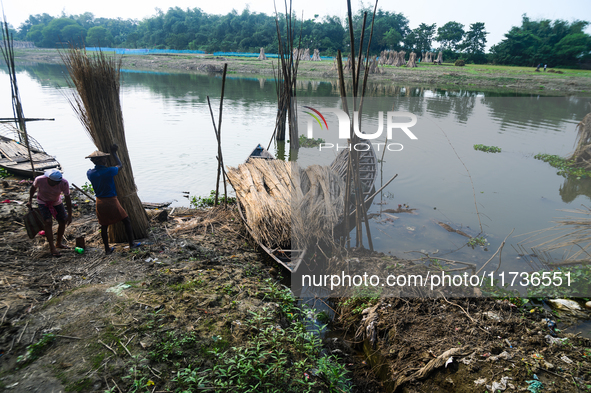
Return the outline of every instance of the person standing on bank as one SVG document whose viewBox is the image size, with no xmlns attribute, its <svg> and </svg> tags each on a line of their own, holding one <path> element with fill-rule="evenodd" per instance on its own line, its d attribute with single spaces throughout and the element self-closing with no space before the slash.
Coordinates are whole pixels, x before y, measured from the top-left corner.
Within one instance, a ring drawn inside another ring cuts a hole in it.
<svg viewBox="0 0 591 393">
<path fill-rule="evenodd" d="M 67 180 L 63 178 L 62 173 L 56 169 L 47 170 L 44 175 L 36 177 L 30 189 L 29 199 L 26 205 L 29 209 L 32 209 L 32 199 L 36 192 L 39 212 L 43 218 L 45 226 L 44 229 L 49 246 L 51 255 L 55 257 L 60 257 L 61 255 L 58 249 L 69 249 L 70 247 L 63 243 L 63 238 L 66 226 L 72 223 L 72 204 L 70 194 L 69 184 Z M 58 230 L 55 244 L 54 245 L 52 226 L 53 222 L 52 215 L 58 223 Z M 62 192 L 66 203 L 67 213 L 62 202 Z"/>
<path fill-rule="evenodd" d="M 101 227 L 101 235 L 104 245 L 106 255 L 110 254 L 114 251 L 114 247 L 109 247 L 108 236 L 108 226 L 122 221 L 125 227 L 125 230 L 130 248 L 137 248 L 140 244 L 134 242 L 133 233 L 129 216 L 118 201 L 114 178 L 122 168 L 122 164 L 117 154 L 118 149 L 118 145 L 114 144 L 110 147 L 112 155 L 116 162 L 116 166 L 111 167 L 107 166 L 107 158 L 111 154 L 102 152 L 98 150 L 87 156 L 95 165 L 95 167 L 87 171 L 87 176 L 93 187 L 96 197 L 96 212 L 99 223 Z"/>
</svg>

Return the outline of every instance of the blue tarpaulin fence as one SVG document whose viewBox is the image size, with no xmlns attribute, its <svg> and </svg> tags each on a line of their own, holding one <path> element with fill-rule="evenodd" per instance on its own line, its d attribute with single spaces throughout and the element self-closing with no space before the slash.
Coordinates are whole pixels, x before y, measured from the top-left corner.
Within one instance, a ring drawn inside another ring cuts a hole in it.
<svg viewBox="0 0 591 393">
<path fill-rule="evenodd" d="M 255 57 L 255 58 L 259 56 L 259 53 L 255 53 L 235 52 L 214 52 L 213 54 L 214 56 L 237 57 Z M 279 58 L 278 54 L 272 54 L 270 53 L 264 55 L 268 58 Z M 321 56 L 322 61 L 323 60 L 332 60 L 335 58 L 326 56 Z"/>
<path fill-rule="evenodd" d="M 86 51 L 93 51 L 114 52 L 117 54 L 138 55 L 151 54 L 205 54 L 205 52 L 201 50 L 184 50 L 162 49 L 131 49 L 121 48 L 99 47 L 86 47 Z M 214 52 L 213 56 L 236 57 L 243 57 L 256 58 L 260 55 L 257 53 L 235 52 Z M 278 54 L 266 54 L 266 58 L 278 58 Z M 333 60 L 335 57 L 325 56 L 321 56 L 321 60 Z"/>
<path fill-rule="evenodd" d="M 103 52 L 113 51 L 117 54 L 139 55 L 150 54 L 205 54 L 205 52 L 201 50 L 184 50 L 162 49 L 131 49 L 121 48 L 99 47 L 86 47 L 86 51 L 105 51 Z"/>
</svg>

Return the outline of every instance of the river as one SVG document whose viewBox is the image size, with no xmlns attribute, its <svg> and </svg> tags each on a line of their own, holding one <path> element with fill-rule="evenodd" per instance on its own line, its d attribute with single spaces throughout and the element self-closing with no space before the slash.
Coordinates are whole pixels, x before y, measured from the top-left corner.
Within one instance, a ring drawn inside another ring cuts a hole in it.
<svg viewBox="0 0 591 393">
<path fill-rule="evenodd" d="M 526 233 L 552 226 L 554 218 L 568 215 L 560 209 L 572 209 L 588 203 L 591 196 L 591 179 L 564 179 L 549 165 L 533 158 L 538 153 L 565 155 L 572 151 L 577 133 L 576 126 L 589 110 L 589 98 L 568 97 L 508 96 L 492 91 L 449 90 L 380 84 L 373 84 L 369 89 L 372 99 L 367 102 L 367 112 L 371 117 L 373 108 L 411 112 L 417 116 L 417 124 L 411 128 L 418 140 L 412 140 L 399 130 L 388 142 L 403 145 L 402 151 L 376 152 L 382 162 L 378 187 L 394 175 L 399 175 L 375 200 L 370 212 L 406 205 L 416 209 L 416 215 L 396 214 L 397 220 L 388 220 L 386 216 L 374 217 L 371 225 L 375 248 L 405 258 L 420 257 L 415 251 L 442 254 L 458 249 L 452 258 L 481 264 L 492 255 L 506 235 L 514 231 L 503 251 L 503 268 L 530 269 L 517 250 Z M 173 206 L 187 206 L 186 191 L 192 196 L 207 195 L 215 186 L 217 148 L 206 97 L 210 97 L 217 117 L 221 85 L 219 76 L 124 71 L 122 75 L 121 98 L 128 147 L 140 199 L 150 202 L 173 201 Z M 65 70 L 59 65 L 34 64 L 19 66 L 17 78 L 26 117 L 56 118 L 52 121 L 28 123 L 28 130 L 63 166 L 65 179 L 80 186 L 86 182 L 86 170 L 92 165 L 83 158 L 95 149 L 66 99 L 72 92 L 65 79 Z M 272 79 L 229 77 L 226 83 L 222 132 L 224 160 L 227 166 L 240 165 L 259 142 L 266 147 L 273 133 L 276 109 L 275 85 Z M 331 105 L 338 93 L 335 83 L 301 81 L 298 92 L 301 103 L 316 107 Z M 12 117 L 8 74 L 0 72 L 0 117 Z M 299 160 L 303 165 L 317 162 L 328 163 L 336 152 L 307 148 L 300 151 Z M 444 230 L 437 222 L 443 222 L 472 236 L 483 232 L 490 246 L 466 248 L 466 237 Z M 475 144 L 501 147 L 502 153 L 489 153 L 473 150 Z M 337 134 L 315 129 L 313 135 L 333 142 Z M 300 133 L 305 133 L 308 118 L 303 113 L 300 117 Z M 369 130 L 376 130 L 377 120 L 369 120 Z M 385 143 L 385 132 L 376 142 Z M 277 147 L 272 143 L 270 151 L 277 153 Z"/>
</svg>

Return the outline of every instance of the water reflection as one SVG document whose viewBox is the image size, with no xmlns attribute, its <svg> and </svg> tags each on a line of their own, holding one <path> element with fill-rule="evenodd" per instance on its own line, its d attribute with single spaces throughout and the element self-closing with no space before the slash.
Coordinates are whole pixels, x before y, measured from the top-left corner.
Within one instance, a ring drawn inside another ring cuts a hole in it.
<svg viewBox="0 0 591 393">
<path fill-rule="evenodd" d="M 173 74 L 156 71 L 145 71 L 122 69 L 123 84 L 130 86 L 147 86 L 155 93 L 167 97 L 177 98 L 192 95 L 197 96 L 199 100 L 203 100 L 205 96 L 215 97 L 219 95 L 221 84 L 221 74 L 206 75 L 200 74 Z M 530 96 L 530 94 L 520 94 L 504 91 L 455 89 L 414 86 L 392 82 L 371 82 L 367 85 L 366 96 L 373 97 L 469 97 Z M 249 100 L 276 100 L 274 78 L 229 76 L 226 87 L 228 91 Z M 64 65 L 55 64 L 21 63 L 17 68 L 19 72 L 23 71 L 43 86 L 67 86 L 66 78 L 68 73 Z M 340 97 L 339 81 L 334 77 L 325 81 L 299 79 L 296 84 L 297 94 L 304 97 L 313 96 Z M 352 90 L 352 84 L 351 80 L 345 80 L 345 86 L 349 95 Z M 466 116 L 459 112 L 458 119 L 466 120 Z M 465 100 L 469 104 L 471 100 Z"/>
<path fill-rule="evenodd" d="M 568 178 L 564 180 L 563 186 L 562 184 L 559 189 L 559 194 L 561 197 L 563 202 L 570 203 L 574 201 L 577 197 L 582 195 L 588 197 L 591 201 L 591 179 L 587 178 L 584 179 Z"/>
<path fill-rule="evenodd" d="M 575 124 L 579 122 L 582 117 L 579 116 L 587 111 L 587 106 L 590 101 L 589 98 L 569 97 L 542 98 L 538 97 L 532 97 L 528 99 L 520 98 L 519 99 L 509 98 L 501 100 L 489 97 L 483 97 L 482 102 L 489 107 L 491 118 L 500 124 L 500 131 L 511 129 L 541 128 L 550 129 L 556 126 L 556 131 L 561 131 L 560 127 L 566 121 L 570 120 Z"/>
</svg>

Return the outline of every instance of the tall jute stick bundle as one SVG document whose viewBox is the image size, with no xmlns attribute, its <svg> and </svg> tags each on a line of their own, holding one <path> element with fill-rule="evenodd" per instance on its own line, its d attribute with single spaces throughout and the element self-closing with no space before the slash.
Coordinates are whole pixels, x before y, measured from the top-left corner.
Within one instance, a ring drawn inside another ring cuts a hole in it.
<svg viewBox="0 0 591 393">
<path fill-rule="evenodd" d="M 316 165 L 301 170 L 295 162 L 286 162 L 279 160 L 249 159 L 246 163 L 234 168 L 227 168 L 228 177 L 244 210 L 251 233 L 257 242 L 263 243 L 269 247 L 290 247 L 299 249 L 321 241 L 329 243 L 333 240 L 333 229 L 342 216 L 344 201 L 344 181 L 329 168 Z"/>
<path fill-rule="evenodd" d="M 77 116 L 95 145 L 100 151 L 109 152 L 111 145 L 115 143 L 119 145 L 118 155 L 123 165 L 122 169 L 115 178 L 115 183 L 119 201 L 130 217 L 135 238 L 147 238 L 149 225 L 148 217 L 138 196 L 126 143 L 123 119 L 119 96 L 121 59 L 108 58 L 101 52 L 91 57 L 85 51 L 71 47 L 60 54 L 68 70 L 73 86 L 77 90 L 68 99 Z M 127 241 L 123 225 L 119 223 L 109 230 L 109 237 L 111 242 L 123 242 Z"/>
</svg>

